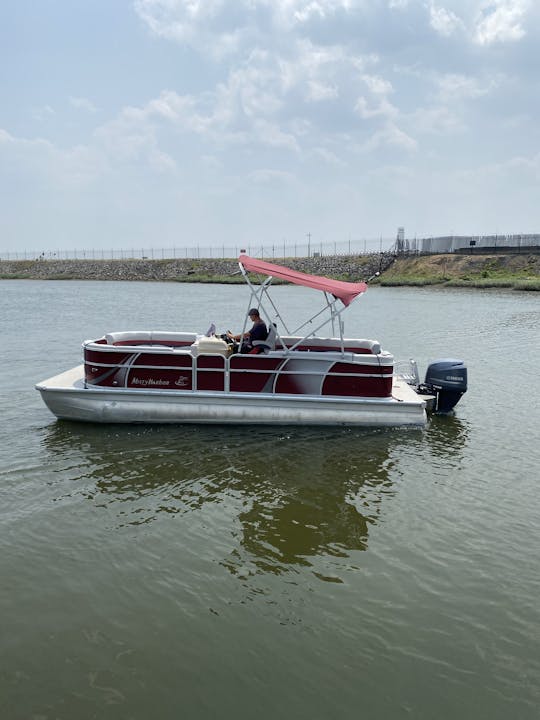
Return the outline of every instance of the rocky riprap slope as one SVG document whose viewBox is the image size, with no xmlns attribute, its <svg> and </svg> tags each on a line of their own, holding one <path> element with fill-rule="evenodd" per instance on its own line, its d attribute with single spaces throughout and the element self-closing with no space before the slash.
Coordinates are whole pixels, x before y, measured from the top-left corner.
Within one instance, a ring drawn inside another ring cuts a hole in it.
<svg viewBox="0 0 540 720">
<path fill-rule="evenodd" d="M 151 281 L 188 281 L 192 279 L 196 281 L 217 281 L 221 278 L 232 277 L 239 272 L 237 260 L 227 259 L 200 259 L 196 260 L 184 259 L 156 260 L 147 259 L 113 260 L 39 260 L 0 261 L 0 277 L 6 279 L 53 279 Z M 281 262 L 291 268 L 304 272 L 354 281 L 365 280 L 377 272 L 385 270 L 394 260 L 394 255 L 387 253 L 362 256 L 330 256 L 306 258 L 288 258 L 283 261 L 276 259 L 276 265 Z"/>
</svg>

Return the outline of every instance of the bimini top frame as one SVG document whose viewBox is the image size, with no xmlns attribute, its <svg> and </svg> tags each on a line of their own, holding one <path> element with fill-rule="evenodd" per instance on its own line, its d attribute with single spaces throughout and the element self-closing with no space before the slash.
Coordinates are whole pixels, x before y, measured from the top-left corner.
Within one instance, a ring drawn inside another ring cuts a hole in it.
<svg viewBox="0 0 540 720">
<path fill-rule="evenodd" d="M 341 318 L 341 314 L 356 298 L 367 290 L 367 284 L 363 282 L 355 283 L 340 281 L 304 273 L 251 257 L 242 253 L 239 257 L 239 264 L 240 270 L 250 289 L 250 307 L 255 299 L 259 308 L 268 323 L 273 321 L 263 303 L 263 298 L 267 299 L 285 330 L 291 335 L 295 335 L 324 313 L 328 313 L 321 323 L 300 339 L 291 347 L 287 348 L 281 339 L 280 333 L 276 331 L 276 344 L 280 344 L 285 351 L 293 350 L 305 340 L 310 337 L 327 324 L 332 323 L 332 331 L 335 335 L 335 325 L 337 320 L 341 345 L 341 351 L 344 352 L 344 324 Z M 271 298 L 268 291 L 274 277 L 283 279 L 294 284 L 319 290 L 325 294 L 326 305 L 312 317 L 291 332 L 287 327 L 277 308 Z M 248 272 L 266 275 L 266 279 L 258 287 L 249 280 Z M 337 306 L 339 300 L 343 307 Z"/>
</svg>

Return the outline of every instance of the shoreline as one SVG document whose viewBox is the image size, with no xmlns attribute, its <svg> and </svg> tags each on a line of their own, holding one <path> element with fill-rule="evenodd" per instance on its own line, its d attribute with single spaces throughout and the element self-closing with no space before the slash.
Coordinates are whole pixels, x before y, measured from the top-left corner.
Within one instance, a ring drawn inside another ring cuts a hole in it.
<svg viewBox="0 0 540 720">
<path fill-rule="evenodd" d="M 446 287 L 483 289 L 540 290 L 540 255 L 531 253 L 527 254 L 398 256 L 388 253 L 361 256 L 325 256 L 321 257 L 274 259 L 277 264 L 283 264 L 300 271 L 347 281 L 365 281 L 380 271 L 380 276 L 372 279 L 370 284 L 385 287 Z M 39 259 L 28 260 L 0 261 L 0 279 L 134 281 L 183 282 L 213 284 L 244 284 L 236 259 L 178 259 L 160 260 L 140 259 L 118 260 L 77 260 Z"/>
</svg>

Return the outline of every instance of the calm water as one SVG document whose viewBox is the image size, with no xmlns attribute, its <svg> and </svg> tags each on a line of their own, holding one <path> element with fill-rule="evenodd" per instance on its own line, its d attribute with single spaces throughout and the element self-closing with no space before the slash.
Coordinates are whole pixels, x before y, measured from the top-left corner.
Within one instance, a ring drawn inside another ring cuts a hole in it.
<svg viewBox="0 0 540 720">
<path fill-rule="evenodd" d="M 8 720 L 194 718 L 294 718 L 537 719 L 540 715 L 540 639 L 539 360 L 540 298 L 535 294 L 373 288 L 351 308 L 346 319 L 346 334 L 376 338 L 399 358 L 416 357 L 423 371 L 429 359 L 460 356 L 468 363 L 470 388 L 453 418 L 433 418 L 426 430 L 341 430 L 190 427 L 100 427 L 57 422 L 48 412 L 32 385 L 80 361 L 80 341 L 117 329 L 205 329 L 212 320 L 222 329 L 239 329 L 247 301 L 244 288 L 167 284 L 4 281 L 0 283 L 1 358 L 0 503 L 0 716 Z M 281 286 L 275 296 L 296 317 L 316 301 L 317 293 Z"/>
</svg>

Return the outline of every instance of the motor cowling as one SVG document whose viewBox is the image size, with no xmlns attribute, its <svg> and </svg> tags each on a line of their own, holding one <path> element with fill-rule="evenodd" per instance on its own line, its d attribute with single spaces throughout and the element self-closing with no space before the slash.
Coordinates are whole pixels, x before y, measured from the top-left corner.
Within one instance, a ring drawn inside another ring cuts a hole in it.
<svg viewBox="0 0 540 720">
<path fill-rule="evenodd" d="M 423 389 L 436 397 L 435 411 L 442 413 L 450 412 L 455 406 L 467 389 L 467 369 L 463 361 L 456 359 L 440 359 L 430 364 L 427 369 Z"/>
</svg>

